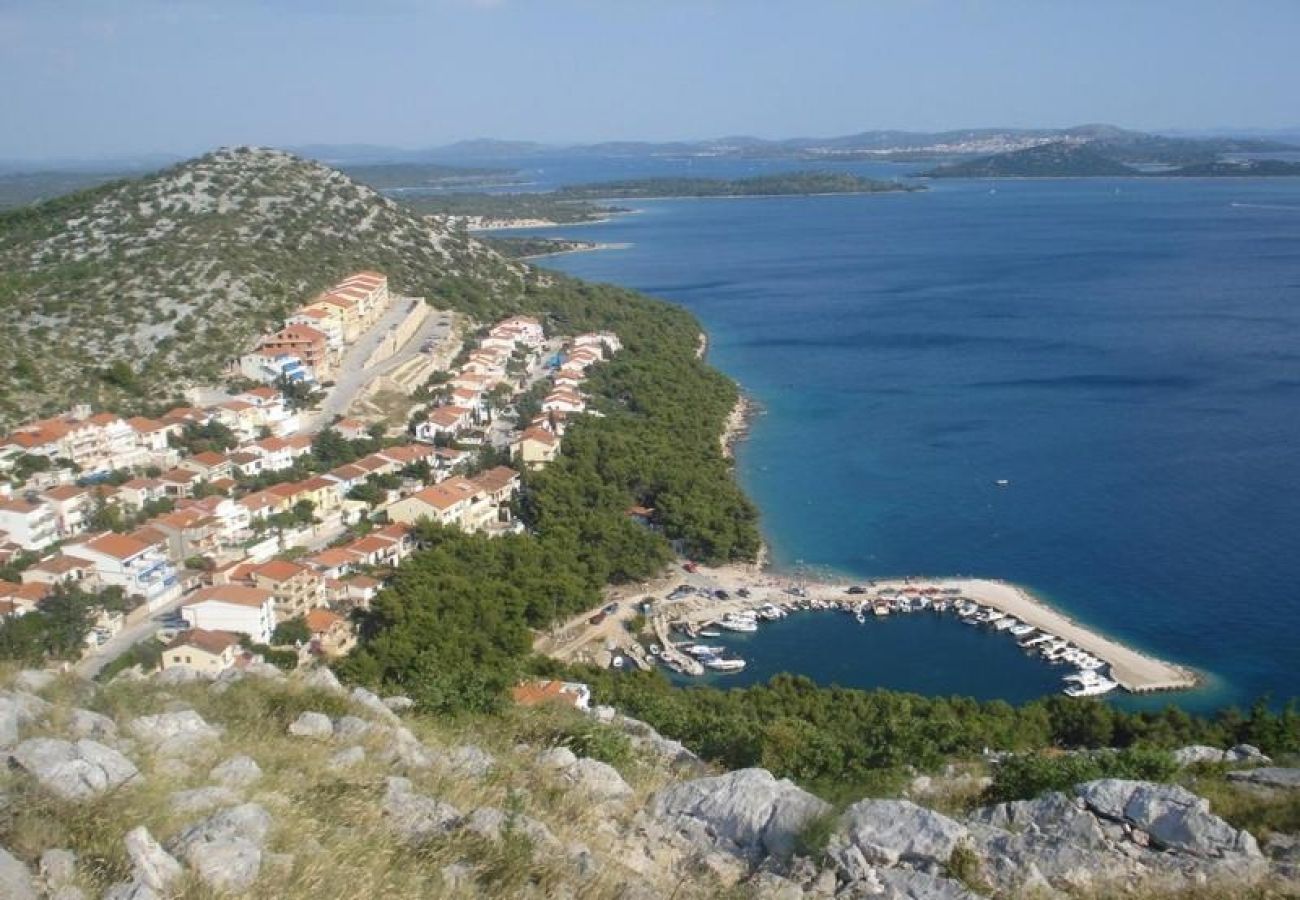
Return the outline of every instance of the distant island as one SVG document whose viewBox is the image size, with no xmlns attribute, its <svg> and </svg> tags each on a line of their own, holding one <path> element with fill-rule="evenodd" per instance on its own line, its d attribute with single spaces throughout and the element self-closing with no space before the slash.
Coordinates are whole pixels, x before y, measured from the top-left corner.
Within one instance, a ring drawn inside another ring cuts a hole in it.
<svg viewBox="0 0 1300 900">
<path fill-rule="evenodd" d="M 418 214 L 461 217 L 474 220 L 470 228 L 523 227 L 520 223 L 531 225 L 557 225 L 585 223 L 605 220 L 613 214 L 627 210 L 570 198 L 553 193 L 516 193 L 496 194 L 481 192 L 458 192 L 432 195 L 397 195 L 395 200 Z"/>
<path fill-rule="evenodd" d="M 901 182 L 866 178 L 850 174 L 813 171 L 794 172 L 733 179 L 673 177 L 656 177 L 602 182 L 562 187 L 555 193 L 555 197 L 570 199 L 704 197 L 728 197 L 874 193 L 921 190 L 920 186 L 906 184 Z"/>
<path fill-rule="evenodd" d="M 1054 142 L 1024 149 L 946 164 L 923 173 L 924 177 L 941 178 L 1178 177 L 1229 177 L 1300 176 L 1300 164 L 1274 159 L 1227 161 L 1214 157 L 1195 159 L 1185 148 L 1148 144 L 1146 163 L 1163 166 L 1157 169 L 1136 167 L 1143 157 L 1136 155 L 1132 144 Z"/>
<path fill-rule="evenodd" d="M 1137 169 L 1113 159 L 1088 144 L 1051 143 L 1020 150 L 943 165 L 924 173 L 928 178 L 1070 177 L 1129 176 L 1139 174 Z"/>
</svg>

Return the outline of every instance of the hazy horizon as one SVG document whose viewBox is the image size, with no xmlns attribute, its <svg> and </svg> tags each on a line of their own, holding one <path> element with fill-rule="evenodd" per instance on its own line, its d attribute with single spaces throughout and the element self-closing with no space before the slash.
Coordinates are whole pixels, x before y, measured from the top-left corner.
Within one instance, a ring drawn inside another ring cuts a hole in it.
<svg viewBox="0 0 1300 900">
<path fill-rule="evenodd" d="M 369 144 L 410 150 L 484 138 L 562 144 L 627 141 L 705 140 L 734 134 L 765 138 L 826 137 L 876 130 L 939 131 L 993 127 L 1047 129 L 1099 122 L 1142 131 L 1300 131 L 1294 106 L 1300 59 L 1288 44 L 1300 28 L 1300 4 L 1259 0 L 1229 9 L 1206 0 L 1133 4 L 1109 0 L 1075 6 L 1012 0 L 994 5 L 952 0 L 884 0 L 868 4 L 831 0 L 812 6 L 781 0 L 758 8 L 732 0 L 701 3 L 492 0 L 281 0 L 267 3 L 221 0 L 74 0 L 54 7 L 34 0 L 0 0 L 0 77 L 12 87 L 0 97 L 0 113 L 11 126 L 0 137 L 0 160 L 57 160 L 186 155 L 233 143 L 284 146 Z"/>
</svg>

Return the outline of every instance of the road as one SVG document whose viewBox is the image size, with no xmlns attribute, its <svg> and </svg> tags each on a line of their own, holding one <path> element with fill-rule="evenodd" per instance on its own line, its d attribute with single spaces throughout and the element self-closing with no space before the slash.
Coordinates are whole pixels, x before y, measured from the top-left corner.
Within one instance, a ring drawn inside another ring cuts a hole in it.
<svg viewBox="0 0 1300 900">
<path fill-rule="evenodd" d="M 103 668 L 126 652 L 137 643 L 153 635 L 162 625 L 161 620 L 181 606 L 189 595 L 185 594 L 165 604 L 140 621 L 125 628 L 102 645 L 93 653 L 85 657 L 74 666 L 74 671 L 79 675 L 89 679 L 96 677 Z"/>
<path fill-rule="evenodd" d="M 366 368 L 365 363 L 387 335 L 409 313 L 412 298 L 397 298 L 380 320 L 345 351 L 334 378 L 335 383 L 319 407 L 303 418 L 302 432 L 315 432 L 338 416 L 345 414 L 367 382 L 390 371 L 420 352 L 421 345 L 427 340 L 441 340 L 451 331 L 445 314 L 433 309 L 410 339 L 397 353 L 373 367 Z"/>
</svg>

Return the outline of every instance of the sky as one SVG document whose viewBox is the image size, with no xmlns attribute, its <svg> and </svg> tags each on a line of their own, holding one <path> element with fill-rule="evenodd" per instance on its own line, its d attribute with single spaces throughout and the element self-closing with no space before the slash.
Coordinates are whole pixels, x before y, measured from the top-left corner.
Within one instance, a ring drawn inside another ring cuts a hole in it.
<svg viewBox="0 0 1300 900">
<path fill-rule="evenodd" d="M 0 0 L 0 159 L 85 158 L 151 153 L 191 153 L 229 144 L 297 145 L 363 143 L 416 148 L 481 137 L 561 142 L 694 139 L 743 134 L 766 137 L 829 136 L 875 129 L 937 130 L 986 126 L 1053 127 L 1100 121 L 1141 130 L 1300 127 L 1300 0 L 774 0 Z"/>
</svg>

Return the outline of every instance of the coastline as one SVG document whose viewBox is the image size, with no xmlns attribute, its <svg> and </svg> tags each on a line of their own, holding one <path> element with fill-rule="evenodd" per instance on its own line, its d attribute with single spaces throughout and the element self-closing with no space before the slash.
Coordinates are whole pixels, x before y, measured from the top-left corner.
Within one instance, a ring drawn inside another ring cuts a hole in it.
<svg viewBox="0 0 1300 900">
<path fill-rule="evenodd" d="M 792 590 L 800 591 L 799 600 L 814 600 L 838 609 L 845 600 L 861 601 L 875 596 L 930 591 L 957 594 L 1079 648 L 1108 664 L 1110 676 L 1124 691 L 1136 695 L 1198 688 L 1205 679 L 1193 669 L 1144 653 L 1075 620 L 1020 585 L 998 579 L 934 576 L 852 580 L 834 576 L 810 579 L 800 573 L 784 573 L 770 564 L 769 547 L 763 542 L 753 563 L 731 563 L 716 567 L 671 565 L 654 581 L 609 590 L 605 602 L 616 601 L 618 611 L 590 622 L 591 610 L 536 640 L 534 650 L 564 661 L 580 660 L 600 665 L 612 663 L 615 652 L 623 653 L 646 669 L 656 665 L 627 626 L 646 600 L 654 599 L 652 622 L 657 638 L 668 652 L 670 630 L 676 626 L 690 631 L 718 621 L 729 613 L 790 603 Z M 749 427 L 758 410 L 757 404 L 741 390 L 719 433 L 720 449 L 725 458 L 733 459 L 737 445 L 748 435 Z M 684 583 L 710 594 L 721 589 L 729 596 L 724 601 L 697 594 L 671 601 L 664 596 Z M 709 347 L 708 334 L 701 331 L 696 356 L 704 360 Z M 855 584 L 868 586 L 869 594 L 848 595 L 846 590 Z M 738 595 L 743 588 L 749 596 Z"/>
<path fill-rule="evenodd" d="M 628 243 L 600 243 L 586 242 L 582 245 L 565 249 L 519 257 L 519 259 L 526 261 L 575 253 L 628 249 L 632 245 Z"/>
</svg>

